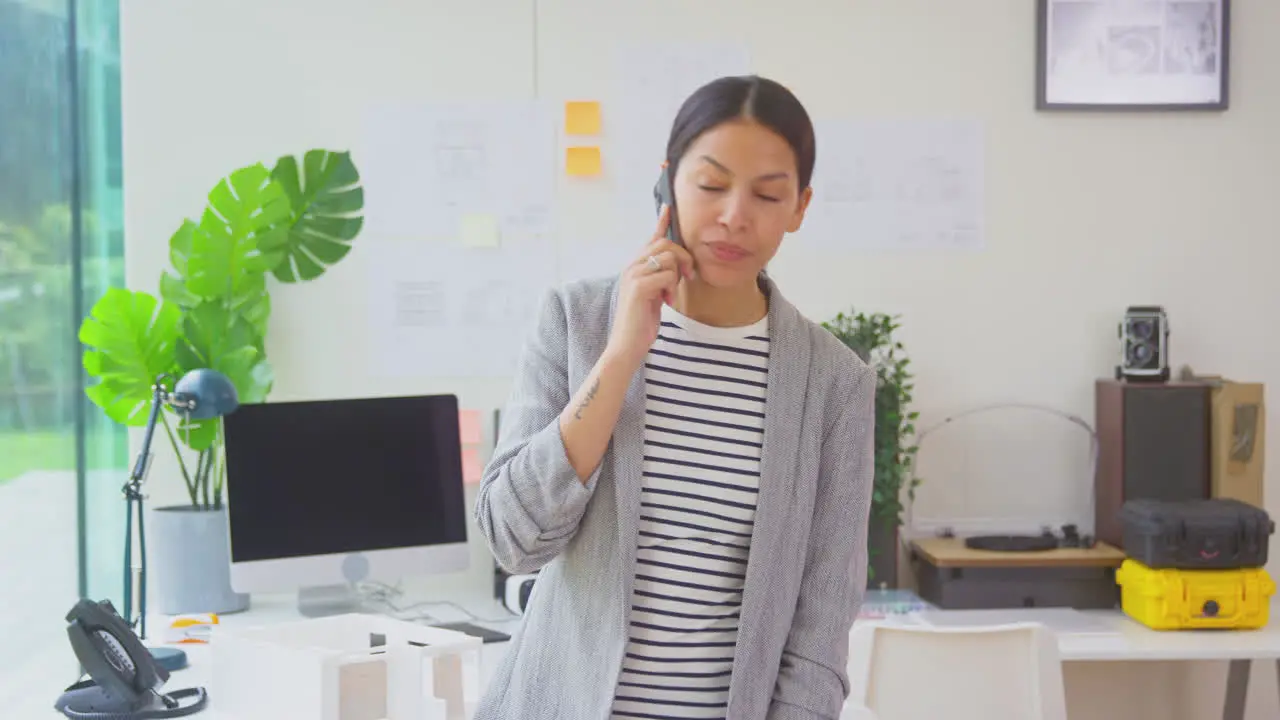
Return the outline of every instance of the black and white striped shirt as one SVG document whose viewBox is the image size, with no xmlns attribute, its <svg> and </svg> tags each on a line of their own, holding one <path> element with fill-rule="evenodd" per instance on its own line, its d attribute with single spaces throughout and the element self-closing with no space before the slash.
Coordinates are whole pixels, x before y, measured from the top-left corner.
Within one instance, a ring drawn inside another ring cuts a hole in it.
<svg viewBox="0 0 1280 720">
<path fill-rule="evenodd" d="M 645 362 L 646 411 L 639 534 L 628 639 L 613 707 L 613 718 L 724 718 L 759 483 L 769 342 L 766 318 L 746 327 L 724 328 L 697 323 L 664 305 L 661 331 Z"/>
</svg>

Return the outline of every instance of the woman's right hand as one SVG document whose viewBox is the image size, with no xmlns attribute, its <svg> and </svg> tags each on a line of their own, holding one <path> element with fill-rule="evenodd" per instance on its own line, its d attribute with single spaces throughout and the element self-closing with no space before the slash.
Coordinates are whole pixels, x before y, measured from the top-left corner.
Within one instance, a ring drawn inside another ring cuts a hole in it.
<svg viewBox="0 0 1280 720">
<path fill-rule="evenodd" d="M 657 228 L 646 248 L 621 274 L 618 305 L 606 351 L 638 369 L 658 335 L 662 304 L 673 302 L 680 279 L 692 279 L 694 270 L 693 259 L 689 252 L 666 237 L 666 232 L 670 217 L 669 207 L 664 207 L 660 213 Z"/>
</svg>

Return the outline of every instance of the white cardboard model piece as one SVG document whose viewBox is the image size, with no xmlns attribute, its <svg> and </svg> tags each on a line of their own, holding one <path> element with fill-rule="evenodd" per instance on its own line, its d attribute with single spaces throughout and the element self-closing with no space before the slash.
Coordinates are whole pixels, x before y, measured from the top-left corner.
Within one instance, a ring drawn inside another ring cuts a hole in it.
<svg viewBox="0 0 1280 720">
<path fill-rule="evenodd" d="M 382 616 L 356 613 L 248 628 L 215 627 L 210 640 L 211 675 L 210 707 L 221 716 L 242 720 L 281 720 L 285 718 L 306 718 L 310 720 L 463 720 L 473 713 L 479 689 L 480 638 Z"/>
</svg>

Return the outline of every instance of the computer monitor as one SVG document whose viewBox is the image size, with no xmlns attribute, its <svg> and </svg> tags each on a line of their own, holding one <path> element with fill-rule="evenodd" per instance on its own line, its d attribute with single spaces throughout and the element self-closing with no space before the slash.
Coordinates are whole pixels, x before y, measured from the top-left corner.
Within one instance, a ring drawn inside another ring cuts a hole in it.
<svg viewBox="0 0 1280 720">
<path fill-rule="evenodd" d="M 457 397 L 453 395 L 249 403 L 224 418 L 232 588 L 243 593 L 299 592 L 299 610 L 311 617 L 361 609 L 356 583 L 368 580 L 393 583 L 406 576 L 464 571 L 469 565 Z"/>
</svg>

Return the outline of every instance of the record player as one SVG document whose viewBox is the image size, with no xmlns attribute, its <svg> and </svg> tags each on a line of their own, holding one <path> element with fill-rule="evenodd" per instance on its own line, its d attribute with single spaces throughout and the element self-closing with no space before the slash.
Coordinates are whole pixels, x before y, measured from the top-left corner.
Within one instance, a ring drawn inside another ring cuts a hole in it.
<svg viewBox="0 0 1280 720">
<path fill-rule="evenodd" d="M 1119 592 L 1114 575 L 1126 556 L 1121 550 L 1076 533 L 1074 526 L 1066 525 L 1059 536 L 1047 529 L 1039 535 L 987 535 L 959 538 L 947 533 L 940 537 L 912 540 L 909 559 L 916 577 L 918 594 L 926 601 L 945 609 L 968 609 L 1034 607 L 1069 607 L 1077 609 L 1111 609 L 1119 603 Z"/>
</svg>

